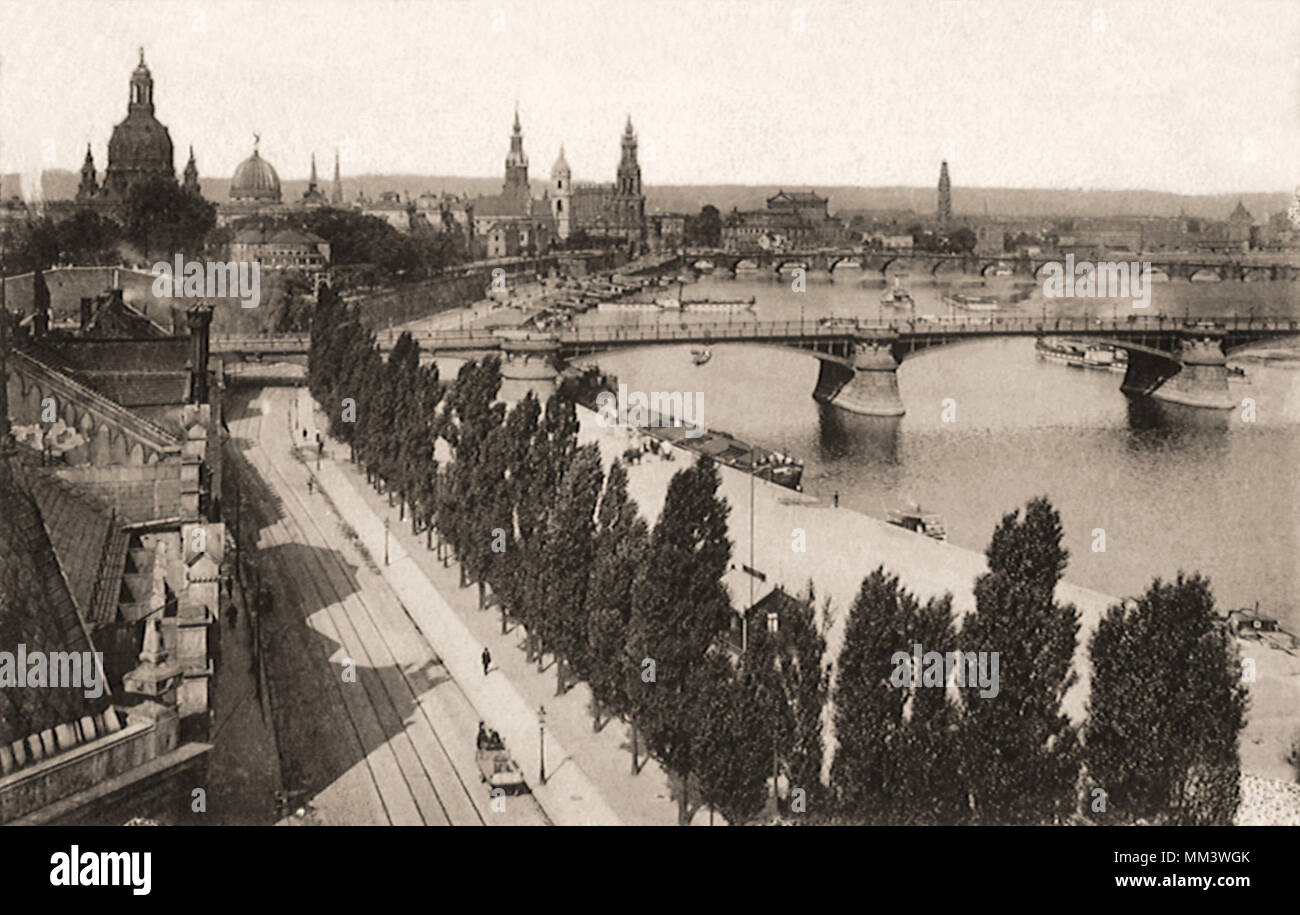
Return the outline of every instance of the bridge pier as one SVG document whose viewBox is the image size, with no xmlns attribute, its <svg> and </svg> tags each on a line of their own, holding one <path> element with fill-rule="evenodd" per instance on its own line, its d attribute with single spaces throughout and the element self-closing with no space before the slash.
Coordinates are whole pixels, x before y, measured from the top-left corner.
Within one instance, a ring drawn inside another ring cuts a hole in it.
<svg viewBox="0 0 1300 915">
<path fill-rule="evenodd" d="M 1187 331 L 1180 335 L 1177 352 L 1166 358 L 1136 350 L 1129 350 L 1129 366 L 1120 388 L 1126 394 L 1151 397 L 1166 402 L 1207 409 L 1231 409 L 1236 405 L 1229 391 L 1226 361 L 1222 348 L 1223 331 L 1206 328 Z"/>
<path fill-rule="evenodd" d="M 855 342 L 852 367 L 828 360 L 822 360 L 814 398 L 859 415 L 896 417 L 904 415 L 905 409 L 897 386 L 897 373 L 898 363 L 892 352 L 890 340 Z"/>
<path fill-rule="evenodd" d="M 556 391 L 558 372 L 556 364 L 560 351 L 559 342 L 552 339 L 532 340 L 505 340 L 501 346 L 502 353 L 501 368 L 502 385 L 501 398 L 512 402 L 525 396 L 531 389 L 543 402 Z"/>
<path fill-rule="evenodd" d="M 1187 332 L 1181 340 L 1179 357 L 1182 368 L 1154 392 L 1154 398 L 1168 402 L 1211 409 L 1232 409 L 1235 405 L 1229 390 L 1225 356 L 1221 347 L 1222 332 L 1206 331 Z"/>
</svg>

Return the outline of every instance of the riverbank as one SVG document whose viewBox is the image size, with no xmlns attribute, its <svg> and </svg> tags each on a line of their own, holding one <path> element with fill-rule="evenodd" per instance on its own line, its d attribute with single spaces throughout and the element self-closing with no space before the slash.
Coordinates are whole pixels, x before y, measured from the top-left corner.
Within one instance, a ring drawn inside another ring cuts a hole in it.
<svg viewBox="0 0 1300 915">
<path fill-rule="evenodd" d="M 815 585 L 819 607 L 829 597 L 831 621 L 827 632 L 828 658 L 838 657 L 848 612 L 864 576 L 881 564 L 921 600 L 951 592 L 955 617 L 974 610 L 973 583 L 986 569 L 984 554 L 922 536 L 860 513 L 753 478 L 737 470 L 720 465 L 720 493 L 732 508 L 728 520 L 734 567 L 727 582 L 737 609 L 749 602 L 751 587 L 755 601 L 778 585 L 792 593 L 803 593 L 811 580 Z M 1287 749 L 1300 730 L 1300 657 L 1247 640 L 1238 640 L 1243 657 L 1255 660 L 1256 681 L 1251 684 L 1247 723 L 1240 742 L 1243 776 L 1294 784 L 1295 772 L 1285 761 Z M 1078 681 L 1065 698 L 1064 709 L 1074 722 L 1083 720 L 1090 672 L 1086 644 L 1099 619 L 1119 598 L 1065 581 L 1058 586 L 1057 598 L 1079 608 L 1080 630 L 1074 660 Z M 628 468 L 629 490 L 649 524 L 658 518 L 670 478 L 693 457 L 679 448 L 674 461 L 651 456 Z M 601 426 L 592 411 L 579 407 L 580 443 L 597 442 L 606 466 L 630 447 L 637 447 L 645 434 L 625 428 Z M 764 581 L 744 573 L 744 565 L 761 572 Z M 1255 818 L 1258 811 L 1243 808 L 1242 817 Z M 1275 797 L 1277 792 L 1255 791 L 1251 795 Z M 753 534 L 751 546 L 751 497 Z"/>
</svg>

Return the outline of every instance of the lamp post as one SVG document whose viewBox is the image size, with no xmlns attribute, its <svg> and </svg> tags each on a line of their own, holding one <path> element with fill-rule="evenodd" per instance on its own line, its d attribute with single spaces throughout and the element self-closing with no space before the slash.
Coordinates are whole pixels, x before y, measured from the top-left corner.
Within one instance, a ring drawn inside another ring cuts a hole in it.
<svg viewBox="0 0 1300 915">
<path fill-rule="evenodd" d="M 751 444 L 750 457 L 749 543 L 749 570 L 747 576 L 749 583 L 749 598 L 742 616 L 742 657 L 747 651 L 747 630 L 748 614 L 754 603 L 754 533 L 755 475 L 757 471 L 755 449 Z"/>
<path fill-rule="evenodd" d="M 541 784 L 546 784 L 545 753 L 545 746 L 544 742 L 546 715 L 546 711 L 544 706 L 539 706 L 538 718 L 539 728 L 539 779 Z"/>
<path fill-rule="evenodd" d="M 385 538 L 384 543 L 384 556 L 385 566 L 390 565 L 389 554 L 389 543 L 390 519 L 386 517 L 384 520 L 384 534 Z"/>
</svg>

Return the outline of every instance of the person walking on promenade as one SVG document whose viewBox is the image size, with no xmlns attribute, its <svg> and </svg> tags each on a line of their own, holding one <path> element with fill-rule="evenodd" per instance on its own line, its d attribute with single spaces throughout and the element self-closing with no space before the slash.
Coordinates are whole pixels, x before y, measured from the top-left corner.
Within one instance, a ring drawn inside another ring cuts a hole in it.
<svg viewBox="0 0 1300 915">
<path fill-rule="evenodd" d="M 839 495 L 838 491 L 833 491 L 833 507 L 838 508 L 839 502 Z"/>
<path fill-rule="evenodd" d="M 491 655 L 489 650 L 485 647 L 482 652 L 481 657 L 484 675 L 488 674 L 491 664 Z"/>
</svg>

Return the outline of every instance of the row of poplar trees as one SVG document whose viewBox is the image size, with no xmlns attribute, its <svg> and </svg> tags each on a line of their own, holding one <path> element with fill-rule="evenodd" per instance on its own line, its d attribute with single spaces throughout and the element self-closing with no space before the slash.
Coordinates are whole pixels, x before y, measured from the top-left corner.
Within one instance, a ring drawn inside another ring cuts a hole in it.
<svg viewBox="0 0 1300 915">
<path fill-rule="evenodd" d="M 590 686 L 595 730 L 617 716 L 630 724 L 632 771 L 639 772 L 648 753 L 673 774 L 681 824 L 703 803 L 734 825 L 757 818 L 778 784 L 785 785 L 784 807 L 796 823 L 1028 824 L 1062 822 L 1081 814 L 1096 822 L 1230 823 L 1238 802 L 1236 738 L 1244 720 L 1245 692 L 1230 641 L 1216 617 L 1207 581 L 1196 576 L 1153 586 L 1140 600 L 1111 610 L 1091 638 L 1091 700 L 1085 722 L 1077 727 L 1063 712 L 1079 625 L 1076 610 L 1053 599 L 1067 561 L 1058 514 L 1042 499 L 1002 519 L 987 551 L 989 570 L 975 583 L 976 610 L 956 624 L 948 596 L 921 604 L 881 567 L 866 576 L 846 621 L 833 692 L 826 648 L 829 607 L 817 613 L 812 587 L 782 615 L 777 631 L 751 624 L 747 649 L 738 662 L 718 648 L 734 614 L 723 580 L 733 550 L 716 465 L 704 458 L 673 476 L 659 518 L 651 528 L 628 493 L 626 468 L 616 460 L 606 473 L 595 444 L 578 446 L 576 407 L 568 397 L 523 397 L 509 410 L 497 400 L 502 377 L 496 359 L 466 364 L 450 384 L 420 362 L 418 344 L 404 333 L 385 360 L 356 312 L 324 288 L 314 321 L 309 376 L 312 393 L 331 418 L 331 431 L 445 563 L 458 562 L 463 586 L 477 586 L 480 609 L 498 608 L 503 632 L 513 623 L 524 626 L 529 660 L 555 666 L 558 694 L 582 680 Z M 999 652 L 999 694 L 981 699 L 980 688 L 894 687 L 892 655 L 919 642 L 928 650 Z M 825 774 L 823 723 L 832 720 L 837 741 Z"/>
</svg>

